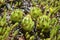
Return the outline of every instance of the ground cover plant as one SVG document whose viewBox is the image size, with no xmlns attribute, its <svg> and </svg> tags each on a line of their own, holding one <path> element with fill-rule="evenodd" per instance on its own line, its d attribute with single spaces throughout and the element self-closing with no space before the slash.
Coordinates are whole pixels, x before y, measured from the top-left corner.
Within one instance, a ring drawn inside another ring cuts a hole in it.
<svg viewBox="0 0 60 40">
<path fill-rule="evenodd" d="M 0 0 L 0 40 L 60 40 L 60 0 Z"/>
</svg>

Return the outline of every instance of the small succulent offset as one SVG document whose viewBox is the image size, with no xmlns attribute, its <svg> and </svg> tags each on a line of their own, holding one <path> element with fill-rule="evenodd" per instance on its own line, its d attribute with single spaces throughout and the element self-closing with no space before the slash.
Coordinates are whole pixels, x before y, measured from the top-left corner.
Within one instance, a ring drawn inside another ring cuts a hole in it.
<svg viewBox="0 0 60 40">
<path fill-rule="evenodd" d="M 23 11 L 19 9 L 14 10 L 11 14 L 11 21 L 16 22 L 20 22 L 22 20 L 23 16 Z"/>
<path fill-rule="evenodd" d="M 30 11 L 30 14 L 34 21 L 35 19 L 36 21 L 36 18 L 42 15 L 42 11 L 37 7 L 32 7 Z"/>
<path fill-rule="evenodd" d="M 44 29 L 48 28 L 46 29 L 50 28 L 50 18 L 46 15 L 42 15 L 44 16 L 41 16 L 37 18 L 37 22 L 36 25 L 37 29 Z"/>
<path fill-rule="evenodd" d="M 21 25 L 22 23 L 22 28 L 26 31 L 32 31 L 34 27 L 34 22 L 32 20 L 30 15 L 26 15 L 23 19 Z"/>
</svg>

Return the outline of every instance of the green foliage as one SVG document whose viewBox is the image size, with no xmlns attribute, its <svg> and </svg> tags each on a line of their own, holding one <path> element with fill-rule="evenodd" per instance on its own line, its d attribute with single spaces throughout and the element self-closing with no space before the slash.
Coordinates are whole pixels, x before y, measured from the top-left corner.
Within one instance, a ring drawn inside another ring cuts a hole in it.
<svg viewBox="0 0 60 40">
<path fill-rule="evenodd" d="M 37 1 L 36 3 L 37 0 L 31 0 L 33 5 L 36 6 L 37 5 Z"/>
<path fill-rule="evenodd" d="M 32 36 L 28 33 L 30 32 L 26 32 L 25 36 L 26 38 L 26 40 L 34 40 L 35 38 L 35 36 L 33 34 Z"/>
<path fill-rule="evenodd" d="M 57 40 L 60 40 L 60 34 L 58 34 Z"/>
<path fill-rule="evenodd" d="M 3 17 L 4 18 L 0 17 L 0 26 L 5 26 L 6 24 L 6 13 L 5 12 Z"/>
<path fill-rule="evenodd" d="M 50 28 L 50 18 L 48 16 L 44 15 L 37 18 L 37 24 L 36 22 L 37 27 L 36 25 L 37 29 L 41 29 L 44 28 L 44 29 L 48 28 L 46 29 Z"/>
<path fill-rule="evenodd" d="M 24 6 L 21 6 L 21 5 L 23 5 L 21 2 L 23 2 L 23 0 L 17 0 L 16 2 L 15 0 L 9 0 L 9 2 L 6 1 L 6 0 L 0 0 L 0 10 L 1 10 L 0 13 L 3 10 L 3 13 L 1 13 L 2 14 L 2 16 L 0 16 L 0 40 L 7 40 L 8 37 L 9 37 L 11 31 L 14 30 L 14 28 L 15 28 L 19 26 L 20 28 L 18 28 L 26 32 L 25 33 L 23 33 L 26 39 L 26 40 L 34 40 L 36 37 L 35 36 L 40 36 L 41 40 L 60 40 L 60 33 L 58 32 L 60 28 L 60 23 L 58 17 L 60 17 L 60 0 L 38 0 L 37 2 L 36 0 L 31 0 L 32 5 L 29 14 L 26 14 L 24 15 L 24 12 L 20 8 Z M 14 33 L 12 34 L 13 36 L 12 40 L 14 40 L 14 38 L 17 35 L 19 31 L 20 32 L 20 31 L 16 30 L 16 31 L 14 31 Z M 8 14 L 9 14 L 9 12 L 11 12 L 11 15 L 9 15 L 10 17 L 9 21 L 7 22 L 7 18 L 6 18 Z M 11 4 L 7 7 L 6 6 L 8 2 L 8 4 Z M 7 9 L 6 12 L 4 12 L 6 8 Z M 26 6 L 26 7 L 30 5 L 26 5 L 24 7 Z M 57 12 L 59 15 L 57 16 Z M 13 9 L 12 11 L 11 9 Z M 11 23 L 9 23 L 11 21 Z M 48 36 L 47 38 L 46 36 Z M 26 0 L 29 1 L 29 0 Z M 11 6 L 9 7 L 9 6 Z M 17 9 L 17 8 L 19 8 Z M 8 12 L 8 11 L 10 11 Z M 37 27 L 35 28 L 35 27 Z M 36 29 L 36 28 L 38 28 Z M 36 31 L 36 30 L 38 30 Z M 30 33 L 32 33 L 30 34 Z M 21 6 L 21 7 L 20 7 Z M 29 7 L 28 7 L 29 8 Z M 16 9 L 15 8 L 16 8 Z M 14 23 L 14 24 L 13 24 Z M 18 24 L 19 24 L 19 25 Z M 34 30 L 35 29 L 35 30 Z M 34 32 L 33 31 L 34 31 Z M 49 36 L 50 36 L 50 37 Z M 49 37 L 49 38 L 48 38 Z"/>
<path fill-rule="evenodd" d="M 6 40 L 8 38 L 11 31 L 12 30 L 16 27 L 17 27 L 18 23 L 16 23 L 10 27 L 9 26 L 2 28 L 4 27 L 0 27 L 0 32 L 1 36 L 0 34 L 0 40 Z M 15 35 L 17 33 L 14 33 L 14 37 Z"/>
<path fill-rule="evenodd" d="M 30 15 L 26 15 L 23 19 L 21 25 L 22 23 L 22 28 L 27 31 L 32 31 L 34 27 L 34 22 L 32 20 Z"/>
<path fill-rule="evenodd" d="M 31 35 L 30 36 L 29 32 L 26 32 L 25 36 L 27 40 L 29 40 L 29 39 Z"/>
<path fill-rule="evenodd" d="M 57 30 L 57 28 L 56 27 L 52 29 L 50 33 L 50 37 L 52 38 L 56 36 Z"/>
<path fill-rule="evenodd" d="M 16 22 L 20 22 L 22 20 L 23 16 L 23 11 L 19 9 L 14 10 L 11 14 L 11 21 Z"/>
<path fill-rule="evenodd" d="M 35 19 L 36 21 L 36 18 L 42 15 L 41 9 L 40 9 L 37 7 L 32 7 L 30 11 L 30 14 L 34 21 Z"/>
<path fill-rule="evenodd" d="M 58 20 L 56 18 L 52 18 L 51 21 L 51 25 L 53 25 L 57 24 Z"/>
</svg>

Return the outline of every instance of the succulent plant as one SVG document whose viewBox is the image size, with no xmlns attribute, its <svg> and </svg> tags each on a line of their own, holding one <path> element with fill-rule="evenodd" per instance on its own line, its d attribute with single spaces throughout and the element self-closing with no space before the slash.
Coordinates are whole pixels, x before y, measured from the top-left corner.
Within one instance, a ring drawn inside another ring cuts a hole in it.
<svg viewBox="0 0 60 40">
<path fill-rule="evenodd" d="M 22 20 L 23 16 L 23 11 L 19 9 L 15 9 L 17 10 L 12 11 L 11 16 L 11 21 L 16 22 L 20 22 Z"/>
<path fill-rule="evenodd" d="M 36 18 L 42 15 L 42 14 L 41 10 L 37 7 L 32 7 L 30 11 L 30 14 L 34 21 L 35 19 L 36 21 Z"/>
<path fill-rule="evenodd" d="M 37 27 L 36 25 L 37 29 L 45 28 L 43 29 L 48 28 L 50 28 L 50 18 L 48 16 L 44 15 L 37 18 L 37 24 L 36 22 Z"/>
<path fill-rule="evenodd" d="M 30 15 L 26 15 L 23 19 L 21 25 L 22 23 L 22 28 L 27 31 L 32 31 L 34 27 L 34 22 L 32 20 Z"/>
</svg>

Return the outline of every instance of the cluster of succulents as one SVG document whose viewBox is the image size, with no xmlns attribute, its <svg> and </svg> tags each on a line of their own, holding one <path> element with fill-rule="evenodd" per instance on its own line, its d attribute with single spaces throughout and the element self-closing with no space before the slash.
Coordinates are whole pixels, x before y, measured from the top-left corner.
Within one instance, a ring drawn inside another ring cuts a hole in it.
<svg viewBox="0 0 60 40">
<path fill-rule="evenodd" d="M 5 0 L 0 0 L 0 40 L 9 40 L 9 38 L 11 34 L 12 36 L 10 39 L 13 40 L 18 40 L 16 39 L 20 40 L 18 39 L 18 35 L 20 38 L 21 36 L 24 37 L 22 40 L 60 40 L 60 0 L 53 0 L 55 1 L 51 0 L 7 0 L 9 1 Z M 32 4 L 29 4 L 30 3 Z M 23 7 L 25 8 L 22 8 Z"/>
</svg>

